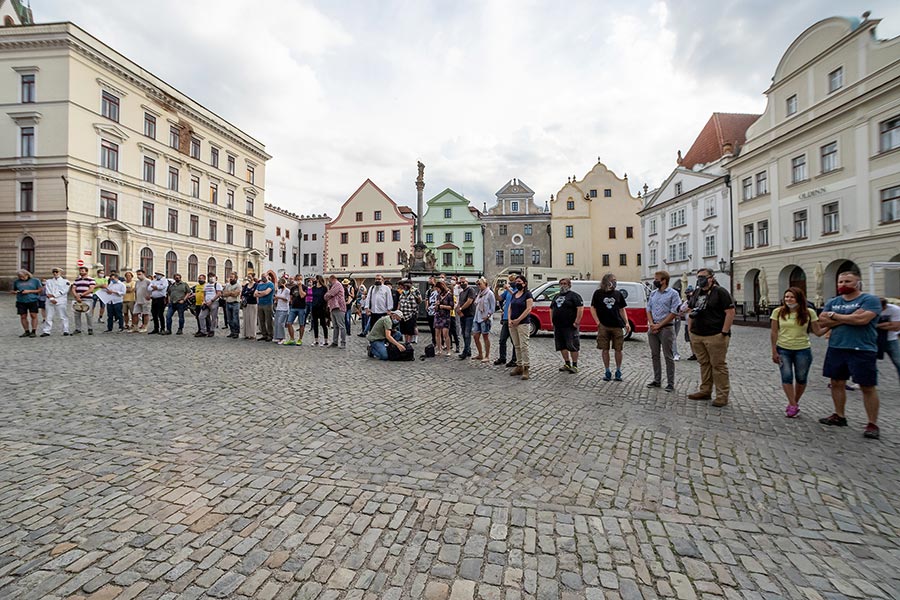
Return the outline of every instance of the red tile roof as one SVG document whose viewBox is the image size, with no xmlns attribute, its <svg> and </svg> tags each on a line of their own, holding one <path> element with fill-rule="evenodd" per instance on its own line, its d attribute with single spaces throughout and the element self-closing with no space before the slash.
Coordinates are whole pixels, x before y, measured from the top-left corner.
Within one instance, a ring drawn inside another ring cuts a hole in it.
<svg viewBox="0 0 900 600">
<path fill-rule="evenodd" d="M 722 157 L 724 153 L 723 148 L 725 144 L 732 144 L 732 154 L 737 155 L 741 147 L 746 141 L 746 130 L 761 116 L 756 114 L 722 113 L 715 112 L 710 118 L 679 165 L 685 168 L 692 169 L 697 165 L 703 165 L 714 162 Z"/>
<path fill-rule="evenodd" d="M 459 250 L 459 247 L 453 244 L 448 242 L 443 244 L 436 249 L 440 250 Z"/>
</svg>

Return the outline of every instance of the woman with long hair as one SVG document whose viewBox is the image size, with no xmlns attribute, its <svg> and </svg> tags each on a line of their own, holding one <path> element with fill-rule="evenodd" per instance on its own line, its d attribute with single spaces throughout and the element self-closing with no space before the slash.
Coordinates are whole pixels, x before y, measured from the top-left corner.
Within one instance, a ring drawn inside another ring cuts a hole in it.
<svg viewBox="0 0 900 600">
<path fill-rule="evenodd" d="M 809 335 L 810 331 L 819 337 L 825 333 L 825 329 L 820 327 L 816 311 L 808 307 L 804 292 L 799 287 L 790 287 L 783 293 L 783 304 L 771 313 L 771 335 L 772 359 L 775 364 L 779 365 L 783 389 L 788 401 L 786 412 L 786 418 L 796 418 L 799 413 L 799 401 L 806 388 L 808 375 L 812 361 L 811 345 Z"/>
<path fill-rule="evenodd" d="M 443 353 L 448 356 L 451 354 L 450 347 L 450 336 L 449 332 L 451 316 L 451 311 L 454 305 L 452 292 L 449 289 L 444 281 L 437 281 L 435 285 L 438 294 L 438 298 L 435 310 L 434 324 L 436 333 L 436 355 Z"/>
<path fill-rule="evenodd" d="M 325 294 L 328 290 L 323 275 L 317 275 L 315 281 L 312 292 L 312 326 L 315 339 L 314 346 L 326 346 L 328 338 L 328 324 L 330 319 L 325 298 Z M 322 327 L 323 335 L 321 345 L 319 341 L 319 328 Z"/>
</svg>

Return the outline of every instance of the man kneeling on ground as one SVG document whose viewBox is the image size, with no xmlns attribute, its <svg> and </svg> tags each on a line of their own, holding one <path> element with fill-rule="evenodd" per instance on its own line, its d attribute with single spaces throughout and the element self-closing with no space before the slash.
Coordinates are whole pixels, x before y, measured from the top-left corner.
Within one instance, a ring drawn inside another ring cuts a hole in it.
<svg viewBox="0 0 900 600">
<path fill-rule="evenodd" d="M 392 332 L 398 329 L 398 325 L 403 318 L 403 314 L 399 311 L 390 311 L 384 316 L 378 319 L 375 323 L 371 324 L 367 339 L 369 343 L 369 356 L 382 360 L 388 360 L 388 344 L 394 345 L 398 350 L 403 351 L 406 347 L 392 336 Z"/>
</svg>

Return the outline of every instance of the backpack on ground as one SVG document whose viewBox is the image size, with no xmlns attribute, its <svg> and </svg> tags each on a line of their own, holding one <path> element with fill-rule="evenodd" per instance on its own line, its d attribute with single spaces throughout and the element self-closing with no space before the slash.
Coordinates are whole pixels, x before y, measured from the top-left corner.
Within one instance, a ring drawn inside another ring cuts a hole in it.
<svg viewBox="0 0 900 600">
<path fill-rule="evenodd" d="M 412 361 L 415 359 L 414 350 L 411 344 L 405 342 L 403 351 L 398 350 L 394 344 L 387 344 L 388 356 L 388 361 Z"/>
</svg>

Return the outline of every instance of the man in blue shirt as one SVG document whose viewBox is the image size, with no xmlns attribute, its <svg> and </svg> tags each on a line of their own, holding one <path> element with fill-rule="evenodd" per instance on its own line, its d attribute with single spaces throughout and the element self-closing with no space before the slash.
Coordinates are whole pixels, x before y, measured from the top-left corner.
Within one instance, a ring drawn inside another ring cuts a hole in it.
<svg viewBox="0 0 900 600">
<path fill-rule="evenodd" d="M 275 293 L 274 275 L 263 275 L 259 282 L 255 293 L 258 303 L 258 323 L 261 336 L 260 341 L 272 342 L 274 333 L 273 318 L 273 305 Z"/>
<path fill-rule="evenodd" d="M 509 306 L 513 293 L 508 282 L 504 284 L 504 288 L 499 297 L 502 304 L 501 329 L 499 344 L 499 357 L 494 363 L 494 365 L 504 365 L 510 368 L 516 366 L 516 358 L 515 347 L 513 346 L 511 359 L 507 363 L 507 343 L 510 338 L 510 333 L 508 324 Z M 511 275 L 511 280 L 515 277 Z"/>
<path fill-rule="evenodd" d="M 846 382 L 851 377 L 861 387 L 868 423 L 864 431 L 864 437 L 877 440 L 880 434 L 877 422 L 879 403 L 877 392 L 877 320 L 881 310 L 880 298 L 860 291 L 861 278 L 856 272 L 845 272 L 838 275 L 837 288 L 838 295 L 827 302 L 820 316 L 819 324 L 830 330 L 829 344 L 823 367 L 823 375 L 831 379 L 831 393 L 835 409 L 833 414 L 818 421 L 822 424 L 832 426 L 845 426 Z"/>
<path fill-rule="evenodd" d="M 24 332 L 20 337 L 22 338 L 31 337 L 36 337 L 37 317 L 39 307 L 38 304 L 39 294 L 42 288 L 41 282 L 25 269 L 17 271 L 17 278 L 13 284 L 13 291 L 16 295 L 16 307 Z M 31 326 L 29 329 L 29 314 L 31 319 Z"/>
<path fill-rule="evenodd" d="M 654 274 L 653 291 L 650 295 L 647 306 L 647 314 L 649 326 L 648 338 L 653 368 L 653 379 L 646 387 L 657 388 L 661 387 L 662 373 L 660 355 L 661 350 L 665 361 L 666 367 L 667 384 L 665 389 L 668 393 L 674 391 L 675 368 L 673 349 L 674 330 L 673 321 L 678 315 L 681 302 L 679 292 L 669 287 L 670 279 L 669 273 L 665 271 L 658 271 Z"/>
</svg>

